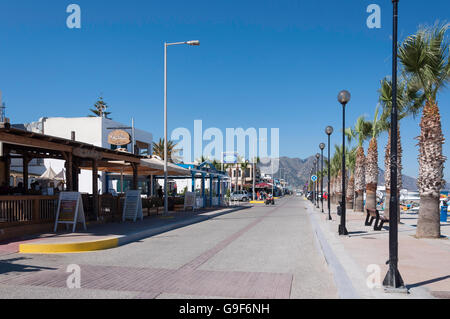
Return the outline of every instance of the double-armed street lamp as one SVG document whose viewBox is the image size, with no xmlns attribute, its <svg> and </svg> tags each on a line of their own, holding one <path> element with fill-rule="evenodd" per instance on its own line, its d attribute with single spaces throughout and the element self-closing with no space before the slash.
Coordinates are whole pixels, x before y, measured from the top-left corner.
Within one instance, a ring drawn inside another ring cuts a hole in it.
<svg viewBox="0 0 450 319">
<path fill-rule="evenodd" d="M 392 94 L 391 125 L 390 129 L 391 139 L 391 147 L 390 151 L 391 155 L 390 160 L 391 192 L 389 210 L 389 269 L 383 282 L 383 286 L 392 290 L 402 292 L 407 291 L 402 278 L 398 269 L 398 189 L 397 182 L 398 166 L 397 158 L 398 120 L 397 97 L 397 58 L 398 18 L 398 0 L 392 0 L 393 6 L 393 39 L 392 62 Z"/>
<path fill-rule="evenodd" d="M 164 215 L 168 215 L 168 134 L 167 129 L 168 131 L 167 122 L 167 47 L 175 45 L 182 45 L 199 46 L 200 42 L 197 40 L 190 41 L 169 43 L 164 43 Z"/>
<path fill-rule="evenodd" d="M 331 211 L 330 192 L 330 185 L 331 173 L 330 168 L 331 164 L 330 151 L 330 137 L 334 130 L 332 126 L 328 126 L 325 130 L 325 131 L 328 136 L 328 194 L 327 198 L 328 204 L 328 219 L 331 220 L 332 220 L 331 215 Z"/>
<path fill-rule="evenodd" d="M 321 192 L 321 199 L 322 213 L 324 213 L 323 206 L 323 176 L 324 178 L 323 169 L 323 161 L 324 163 L 323 156 L 323 151 L 325 147 L 325 145 L 324 143 L 320 143 L 319 147 L 321 151 L 321 178 L 320 182 Z"/>
<path fill-rule="evenodd" d="M 341 206 L 340 204 L 341 210 L 341 219 L 338 231 L 340 235 L 348 235 L 348 232 L 346 228 L 346 187 L 345 189 L 346 180 L 345 145 L 345 108 L 346 104 L 350 101 L 351 97 L 350 92 L 344 90 L 339 93 L 338 98 L 339 103 L 342 105 L 342 117 L 343 121 L 342 130 L 342 193 Z"/>
<path fill-rule="evenodd" d="M 316 178 L 317 176 L 316 183 L 316 208 L 319 208 L 319 195 L 320 197 L 319 190 L 319 171 L 320 155 L 318 152 L 316 155 L 317 164 L 316 169 Z"/>
</svg>

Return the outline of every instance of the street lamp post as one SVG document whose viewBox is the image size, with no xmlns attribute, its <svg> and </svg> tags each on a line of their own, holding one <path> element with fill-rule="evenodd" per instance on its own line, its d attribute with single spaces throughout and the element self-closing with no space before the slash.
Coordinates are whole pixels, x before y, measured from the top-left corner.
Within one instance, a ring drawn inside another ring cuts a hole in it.
<svg viewBox="0 0 450 319">
<path fill-rule="evenodd" d="M 319 147 L 321 150 L 321 182 L 320 188 L 321 186 L 321 199 L 322 213 L 324 213 L 323 206 L 323 161 L 323 151 L 325 147 L 325 145 L 324 143 L 320 143 Z"/>
<path fill-rule="evenodd" d="M 167 122 L 167 77 L 167 47 L 175 45 L 183 45 L 198 46 L 201 44 L 197 39 L 192 41 L 179 42 L 171 43 L 164 43 L 164 214 L 167 215 L 168 213 L 168 134 L 167 129 L 168 131 Z"/>
<path fill-rule="evenodd" d="M 328 204 L 328 219 L 331 220 L 332 220 L 331 216 L 331 212 L 330 191 L 330 183 L 331 173 L 330 168 L 331 164 L 330 151 L 330 137 L 334 130 L 332 126 L 328 126 L 325 131 L 328 136 L 328 194 L 327 198 Z"/>
<path fill-rule="evenodd" d="M 398 136 L 397 132 L 398 128 L 397 89 L 397 51 L 398 23 L 398 0 L 392 0 L 393 6 L 393 32 L 392 71 L 392 98 L 391 121 L 391 146 L 390 168 L 391 184 L 391 193 L 389 211 L 389 269 L 383 282 L 383 286 L 387 288 L 399 290 L 403 291 L 406 290 L 402 278 L 398 269 L 398 204 L 397 177 L 398 172 L 397 163 L 397 142 Z"/>
<path fill-rule="evenodd" d="M 316 172 L 317 179 L 316 182 L 316 197 L 317 195 L 316 204 L 316 208 L 319 208 L 319 172 L 320 154 L 317 153 L 316 156 L 317 161 Z"/>
<path fill-rule="evenodd" d="M 316 203 L 316 181 L 313 181 L 312 187 L 313 189 L 313 204 L 315 207 Z M 313 169 L 313 176 L 316 170 L 316 166 L 317 160 L 315 159 L 313 163 L 314 164 Z"/>
<path fill-rule="evenodd" d="M 342 117 L 343 121 L 342 132 L 342 184 L 341 215 L 341 219 L 339 227 L 339 235 L 348 235 L 348 232 L 346 228 L 346 193 L 345 184 L 346 176 L 345 153 L 345 108 L 346 104 L 350 101 L 351 96 L 349 92 L 344 90 L 339 93 L 338 97 L 338 101 L 342 104 Z"/>
</svg>

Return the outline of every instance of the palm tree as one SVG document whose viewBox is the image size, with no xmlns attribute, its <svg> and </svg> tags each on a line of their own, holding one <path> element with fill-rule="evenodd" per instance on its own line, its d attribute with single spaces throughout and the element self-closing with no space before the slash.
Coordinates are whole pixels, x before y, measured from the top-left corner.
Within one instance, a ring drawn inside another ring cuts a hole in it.
<svg viewBox="0 0 450 319">
<path fill-rule="evenodd" d="M 159 156 L 163 161 L 164 159 L 164 147 L 165 141 L 164 143 L 164 138 L 160 138 L 158 143 L 153 142 L 153 155 Z M 172 158 L 176 156 L 174 155 L 179 152 L 179 150 L 174 148 L 177 146 L 173 143 L 175 142 L 169 140 L 167 144 L 168 160 L 169 162 L 173 162 Z"/>
<path fill-rule="evenodd" d="M 346 192 L 346 207 L 350 209 L 353 209 L 354 203 L 354 195 L 355 191 L 354 184 L 354 173 L 356 161 L 356 152 L 357 148 L 356 147 L 351 149 L 350 150 L 346 149 L 346 166 L 349 173 L 349 178 L 347 175 L 348 181 Z"/>
<path fill-rule="evenodd" d="M 424 95 L 419 93 L 419 87 L 417 82 L 412 79 L 408 79 L 404 74 L 397 84 L 397 106 L 398 110 L 397 145 L 397 175 L 398 197 L 402 184 L 402 150 L 400 130 L 400 121 L 410 115 L 416 116 L 420 108 L 424 101 Z M 387 218 L 389 216 L 390 194 L 391 177 L 390 168 L 391 157 L 390 159 L 391 143 L 390 120 L 392 105 L 392 82 L 390 78 L 385 78 L 381 81 L 381 85 L 379 91 L 379 101 L 383 107 L 383 111 L 379 122 L 381 129 L 388 132 L 388 140 L 385 149 L 385 159 L 384 157 L 385 170 L 384 175 L 386 192 L 384 212 Z M 400 221 L 400 209 L 398 209 L 398 221 Z"/>
<path fill-rule="evenodd" d="M 406 38 L 399 49 L 399 57 L 405 71 L 410 77 L 418 81 L 425 97 L 426 101 L 422 111 L 422 116 L 420 124 L 421 132 L 417 138 L 419 147 L 419 171 L 418 184 L 420 195 L 420 208 L 416 236 L 421 237 L 440 238 L 439 208 L 440 204 L 440 192 L 445 183 L 443 176 L 444 163 L 446 159 L 441 152 L 444 139 L 442 132 L 440 114 L 437 102 L 437 93 L 448 83 L 450 75 L 449 43 L 445 36 L 450 24 L 438 26 L 421 28 L 416 34 Z"/>
<path fill-rule="evenodd" d="M 378 148 L 377 139 L 379 135 L 383 130 L 385 126 L 383 122 L 380 121 L 379 112 L 379 108 L 377 105 L 375 112 L 374 119 L 371 126 L 371 138 L 367 152 L 365 176 L 366 182 L 366 202 L 365 207 L 369 209 L 376 209 L 377 201 L 376 193 L 378 184 L 379 169 L 378 164 Z"/>
<path fill-rule="evenodd" d="M 332 195 L 333 193 L 332 199 L 334 204 L 337 204 L 339 195 L 340 194 L 337 194 L 342 192 L 338 190 L 341 188 L 341 182 L 339 178 L 339 173 L 341 169 L 341 158 L 342 156 L 340 152 L 340 148 L 336 145 L 335 146 L 335 152 L 331 160 L 331 167 L 330 171 L 332 177 L 332 181 L 330 186 L 332 187 Z"/>
<path fill-rule="evenodd" d="M 336 205 L 340 200 L 341 202 L 342 192 L 342 161 L 341 163 L 342 157 L 342 144 L 341 146 L 335 145 L 335 152 L 332 161 L 332 167 L 334 167 L 335 178 L 334 181 L 335 196 L 334 197 Z"/>
<path fill-rule="evenodd" d="M 346 128 L 345 134 L 351 138 L 358 140 L 358 145 L 356 153 L 355 172 L 355 199 L 354 212 L 364 212 L 363 202 L 364 204 L 365 177 L 365 155 L 363 145 L 364 142 L 370 135 L 372 123 L 365 120 L 364 116 L 360 116 L 357 120 L 354 129 L 350 128 Z"/>
<path fill-rule="evenodd" d="M 104 101 L 102 96 L 100 96 L 98 101 L 94 104 L 94 108 L 89 110 L 96 115 L 89 115 L 89 117 L 100 117 L 108 119 L 112 119 L 108 117 L 108 116 L 112 113 L 105 110 L 109 107 L 108 106 Z"/>
<path fill-rule="evenodd" d="M 249 162 L 247 160 L 243 160 L 240 164 L 240 168 L 242 172 L 241 179 L 241 189 L 243 190 L 244 188 L 246 175 L 246 171 L 249 166 Z"/>
</svg>

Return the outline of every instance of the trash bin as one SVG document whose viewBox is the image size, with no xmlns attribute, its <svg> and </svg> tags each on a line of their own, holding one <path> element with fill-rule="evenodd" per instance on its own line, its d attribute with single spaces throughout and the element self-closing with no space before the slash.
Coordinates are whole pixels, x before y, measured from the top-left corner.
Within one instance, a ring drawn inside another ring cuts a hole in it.
<svg viewBox="0 0 450 319">
<path fill-rule="evenodd" d="M 440 220 L 442 222 L 447 222 L 448 214 L 448 206 L 443 206 L 441 207 Z"/>
</svg>

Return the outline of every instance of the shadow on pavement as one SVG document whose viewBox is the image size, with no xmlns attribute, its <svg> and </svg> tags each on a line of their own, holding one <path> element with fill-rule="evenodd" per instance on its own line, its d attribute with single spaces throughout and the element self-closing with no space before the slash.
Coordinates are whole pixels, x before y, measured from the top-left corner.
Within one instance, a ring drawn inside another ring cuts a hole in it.
<svg viewBox="0 0 450 319">
<path fill-rule="evenodd" d="M 0 260 L 0 275 L 5 274 L 12 272 L 19 273 L 23 273 L 36 272 L 44 270 L 56 270 L 56 268 L 45 267 L 29 265 L 19 264 L 14 263 L 14 262 L 32 259 L 30 258 L 21 257 L 19 258 L 15 258 L 4 260 Z"/>
<path fill-rule="evenodd" d="M 407 286 L 408 289 L 413 288 L 414 288 L 425 285 L 433 283 L 444 280 L 449 279 L 450 279 L 450 275 L 445 275 L 447 276 L 444 276 L 432 279 L 425 281 L 419 282 L 414 284 L 408 285 Z"/>
</svg>

